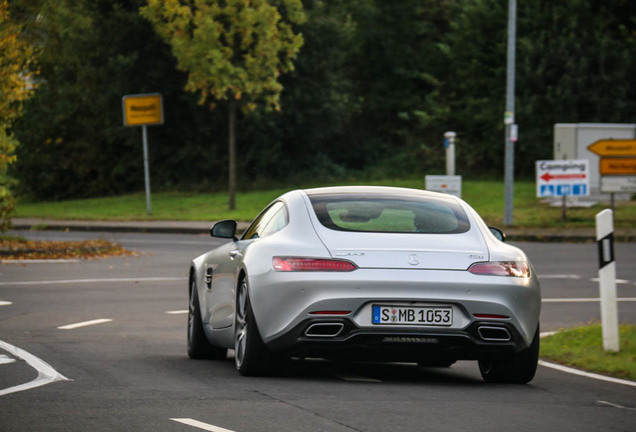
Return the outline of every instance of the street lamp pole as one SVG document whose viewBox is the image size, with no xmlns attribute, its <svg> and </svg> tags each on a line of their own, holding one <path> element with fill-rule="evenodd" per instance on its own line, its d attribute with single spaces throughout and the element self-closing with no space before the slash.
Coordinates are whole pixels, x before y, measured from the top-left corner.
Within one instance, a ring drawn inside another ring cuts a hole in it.
<svg viewBox="0 0 636 432">
<path fill-rule="evenodd" d="M 508 27 L 507 56 L 506 99 L 506 111 L 504 116 L 505 130 L 505 171 L 504 175 L 505 193 L 504 225 L 508 226 L 513 224 L 514 173 L 514 142 L 511 135 L 512 128 L 514 123 L 515 67 L 516 24 L 516 0 L 509 0 Z"/>
</svg>

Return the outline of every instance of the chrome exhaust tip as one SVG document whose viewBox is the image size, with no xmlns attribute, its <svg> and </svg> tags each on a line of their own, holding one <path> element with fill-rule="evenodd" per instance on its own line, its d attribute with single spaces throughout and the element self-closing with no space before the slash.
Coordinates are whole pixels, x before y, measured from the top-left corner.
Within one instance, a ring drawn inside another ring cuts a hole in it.
<svg viewBox="0 0 636 432">
<path fill-rule="evenodd" d="M 511 336 L 507 329 L 502 327 L 486 326 L 479 326 L 478 329 L 478 333 L 481 338 L 486 341 L 511 341 Z"/>
<path fill-rule="evenodd" d="M 316 323 L 309 326 L 305 332 L 305 336 L 310 337 L 335 337 L 344 329 L 344 324 L 340 323 Z"/>
</svg>

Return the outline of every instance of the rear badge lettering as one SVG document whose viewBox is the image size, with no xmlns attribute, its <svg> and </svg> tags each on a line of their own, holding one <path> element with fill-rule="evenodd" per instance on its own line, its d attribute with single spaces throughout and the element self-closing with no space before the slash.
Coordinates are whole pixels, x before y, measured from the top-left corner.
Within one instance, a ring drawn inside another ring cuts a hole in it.
<svg viewBox="0 0 636 432">
<path fill-rule="evenodd" d="M 384 337 L 382 341 L 385 343 L 418 343 L 435 344 L 439 342 L 437 338 L 423 337 Z"/>
</svg>

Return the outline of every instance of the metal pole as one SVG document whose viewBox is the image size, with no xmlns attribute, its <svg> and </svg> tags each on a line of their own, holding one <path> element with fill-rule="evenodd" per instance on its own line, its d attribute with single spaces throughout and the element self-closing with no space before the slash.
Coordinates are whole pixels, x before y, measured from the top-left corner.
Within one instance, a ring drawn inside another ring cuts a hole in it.
<svg viewBox="0 0 636 432">
<path fill-rule="evenodd" d="M 143 124 L 142 128 L 143 142 L 143 150 L 144 170 L 145 184 L 146 200 L 147 214 L 150 215 L 151 213 L 150 188 L 149 164 L 148 159 L 148 154 L 147 131 L 147 126 Z"/>
<path fill-rule="evenodd" d="M 505 196 L 504 225 L 512 225 L 513 221 L 514 176 L 514 143 L 511 139 L 511 128 L 514 123 L 514 98 L 515 90 L 514 86 L 515 70 L 516 19 L 516 0 L 509 0 L 508 31 L 507 54 L 506 102 L 505 131 L 505 173 L 504 177 L 505 187 Z"/>
</svg>

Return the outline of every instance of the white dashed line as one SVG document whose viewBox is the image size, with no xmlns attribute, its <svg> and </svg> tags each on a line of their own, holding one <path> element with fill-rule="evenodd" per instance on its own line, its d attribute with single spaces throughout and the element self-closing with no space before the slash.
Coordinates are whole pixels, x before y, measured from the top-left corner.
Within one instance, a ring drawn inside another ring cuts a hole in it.
<svg viewBox="0 0 636 432">
<path fill-rule="evenodd" d="M 598 399 L 597 403 L 603 405 L 609 406 L 614 408 L 630 410 L 631 411 L 636 411 L 636 408 L 628 407 L 617 404 L 611 402 L 599 400 Z"/>
<path fill-rule="evenodd" d="M 187 418 L 171 418 L 170 420 L 198 428 L 202 430 L 213 432 L 235 432 L 221 427 L 220 427 L 201 422 L 193 419 Z"/>
<path fill-rule="evenodd" d="M 110 322 L 113 320 L 111 319 L 97 319 L 95 320 L 87 321 L 57 327 L 59 328 L 57 329 L 68 330 L 84 327 L 101 324 Z"/>
<path fill-rule="evenodd" d="M 23 360 L 32 367 L 38 371 L 38 375 L 36 379 L 27 383 L 0 390 L 0 396 L 6 395 L 12 393 L 26 390 L 44 385 L 57 381 L 71 381 L 69 379 L 59 373 L 48 364 L 42 360 L 26 351 L 7 343 L 3 341 L 0 341 L 0 347 L 14 356 Z"/>
<path fill-rule="evenodd" d="M 555 303 L 584 302 L 600 302 L 600 298 L 544 298 L 541 302 L 548 303 Z M 636 302 L 636 297 L 628 298 L 617 298 L 617 301 L 622 302 Z"/>
<path fill-rule="evenodd" d="M 171 311 L 166 311 L 166 314 L 176 315 L 179 314 L 187 314 L 188 312 L 188 310 L 175 310 Z"/>
<path fill-rule="evenodd" d="M 122 278 L 100 279 L 84 279 L 64 280 L 42 281 L 31 281 L 9 282 L 0 282 L 0 286 L 48 285 L 57 284 L 72 284 L 95 283 L 110 283 L 133 282 L 162 282 L 181 281 L 179 282 L 187 281 L 187 277 L 156 277 L 154 278 Z"/>
<path fill-rule="evenodd" d="M 76 259 L 18 259 L 14 260 L 4 259 L 0 262 L 3 264 L 47 264 L 78 263 L 82 260 Z"/>
<path fill-rule="evenodd" d="M 620 279 L 616 279 L 615 282 L 617 284 L 631 284 L 631 281 L 627 280 Z M 599 282 L 599 278 L 592 278 L 591 281 L 594 282 L 598 283 Z"/>
<path fill-rule="evenodd" d="M 12 302 L 8 301 L 0 301 L 0 306 L 8 306 L 13 304 Z"/>
</svg>

